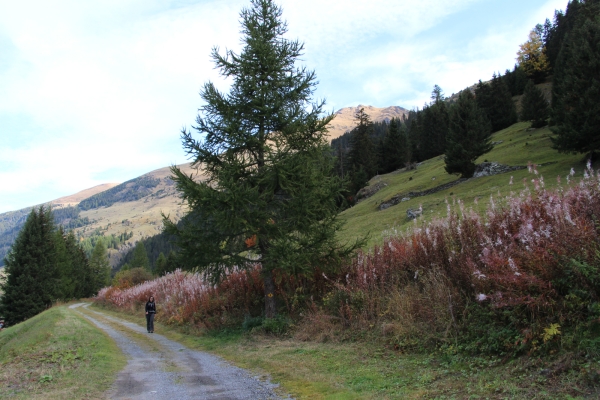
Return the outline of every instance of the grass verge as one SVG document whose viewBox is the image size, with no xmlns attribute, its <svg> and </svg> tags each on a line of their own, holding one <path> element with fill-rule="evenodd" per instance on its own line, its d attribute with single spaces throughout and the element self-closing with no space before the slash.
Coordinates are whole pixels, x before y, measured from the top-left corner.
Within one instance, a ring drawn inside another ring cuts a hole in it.
<svg viewBox="0 0 600 400">
<path fill-rule="evenodd" d="M 125 366 L 126 360 L 114 342 L 106 335 L 83 317 L 66 305 L 62 305 L 50 309 L 24 322 L 6 329 L 0 332 L 0 398 L 29 399 L 99 399 L 104 398 L 103 394 L 113 382 L 117 372 Z"/>
<path fill-rule="evenodd" d="M 523 357 L 512 360 L 504 360 L 494 357 L 466 357 L 448 352 L 432 354 L 411 354 L 401 353 L 388 346 L 369 340 L 357 342 L 333 343 L 304 342 L 290 338 L 277 338 L 238 331 L 223 331 L 199 336 L 180 327 L 166 327 L 159 324 L 155 331 L 192 349 L 207 351 L 219 355 L 237 365 L 280 384 L 283 391 L 299 399 L 534 399 L 578 399 L 595 398 L 600 392 L 593 392 L 593 381 L 600 371 L 600 362 L 593 360 L 581 365 L 581 370 L 566 374 L 558 374 L 573 355 L 560 354 L 542 359 L 535 357 Z M 102 308 L 102 312 L 142 325 L 146 322 L 142 315 L 138 316 Z"/>
</svg>

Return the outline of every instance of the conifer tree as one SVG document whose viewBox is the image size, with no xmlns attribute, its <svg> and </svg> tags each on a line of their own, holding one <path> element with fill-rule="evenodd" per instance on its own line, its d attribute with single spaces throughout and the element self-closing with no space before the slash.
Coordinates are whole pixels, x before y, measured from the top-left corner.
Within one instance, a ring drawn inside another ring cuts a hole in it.
<svg viewBox="0 0 600 400">
<path fill-rule="evenodd" d="M 131 268 L 143 268 L 151 272 L 150 269 L 150 264 L 146 249 L 144 243 L 140 239 L 136 244 L 133 255 L 130 265 Z"/>
<path fill-rule="evenodd" d="M 488 83 L 479 82 L 475 91 L 477 105 L 487 116 L 491 124 L 492 133 L 504 129 L 517 122 L 518 118 L 515 105 L 512 99 L 510 91 L 502 78 L 494 73 L 492 81 Z"/>
<path fill-rule="evenodd" d="M 166 274 L 167 272 L 167 259 L 164 254 L 164 253 L 160 252 L 159 256 L 158 256 L 154 270 L 156 275 L 158 276 L 162 276 Z"/>
<path fill-rule="evenodd" d="M 532 121 L 532 128 L 539 128 L 544 126 L 547 124 L 547 120 L 549 116 L 549 105 L 541 90 L 534 85 L 533 81 L 530 80 L 526 86 L 521 105 L 521 114 L 520 119 L 523 121 Z"/>
<path fill-rule="evenodd" d="M 172 250 L 167 257 L 166 264 L 166 272 L 173 272 L 177 269 L 180 268 L 176 253 Z"/>
<path fill-rule="evenodd" d="M 421 148 L 424 147 L 420 140 L 423 138 L 423 123 L 422 112 L 418 111 L 409 111 L 409 117 L 407 122 L 408 130 L 408 138 L 410 147 L 410 151 L 411 157 L 406 161 L 414 162 L 423 160 L 421 153 Z"/>
<path fill-rule="evenodd" d="M 422 147 L 421 154 L 424 160 L 441 155 L 445 152 L 449 118 L 448 109 L 444 96 L 440 87 L 435 84 L 431 97 L 432 102 L 422 110 Z"/>
<path fill-rule="evenodd" d="M 499 75 L 494 74 L 491 84 L 492 94 L 495 101 L 494 103 L 494 107 L 489 114 L 490 123 L 492 124 L 492 133 L 502 129 L 507 128 L 518 121 L 517 107 L 516 106 L 509 89 Z"/>
<path fill-rule="evenodd" d="M 389 129 L 387 129 L 383 137 L 379 137 L 377 140 L 376 151 L 376 162 L 377 166 L 376 170 L 380 173 L 387 173 L 387 162 L 386 155 L 387 157 L 385 146 L 385 140 L 389 135 Z"/>
<path fill-rule="evenodd" d="M 581 18 L 579 24 L 566 37 L 556 63 L 553 91 L 551 121 L 553 125 L 552 129 L 556 136 L 553 140 L 555 148 L 562 152 L 592 153 L 600 149 L 600 18 L 597 14 L 588 19 Z"/>
<path fill-rule="evenodd" d="M 343 179 L 345 178 L 346 174 L 345 165 L 347 165 L 346 154 L 346 150 L 341 141 L 338 141 L 335 147 L 335 170 L 338 175 Z M 333 141 L 332 144 L 333 146 Z"/>
<path fill-rule="evenodd" d="M 93 294 L 97 293 L 100 289 L 106 286 L 110 283 L 110 274 L 111 270 L 109 262 L 107 249 L 102 239 L 99 239 L 96 244 L 89 260 L 90 270 L 91 274 L 92 290 Z"/>
<path fill-rule="evenodd" d="M 560 52 L 568 34 L 579 24 L 582 18 L 588 18 L 600 12 L 598 0 L 570 0 L 567 5 L 565 12 L 559 11 L 555 11 L 554 22 L 547 21 L 546 36 L 544 39 L 544 48 L 551 70 L 555 69 Z"/>
<path fill-rule="evenodd" d="M 464 178 L 468 178 L 472 177 L 476 166 L 474 162 L 478 157 L 490 151 L 493 147 L 490 141 L 490 126 L 489 122 L 482 111 L 478 107 L 476 101 L 470 90 L 466 89 L 460 93 L 458 100 L 453 106 L 450 113 L 449 133 L 447 139 L 447 148 L 445 156 L 445 168 L 448 173 L 459 173 Z"/>
<path fill-rule="evenodd" d="M 403 167 L 407 161 L 408 142 L 405 129 L 399 119 L 393 118 L 390 122 L 388 131 L 383 142 L 383 161 L 381 171 L 383 173 L 391 172 L 399 169 Z"/>
<path fill-rule="evenodd" d="M 524 91 L 527 81 L 528 81 L 527 76 L 521 67 L 515 64 L 513 71 L 507 69 L 505 73 L 502 77 L 502 79 L 509 90 L 511 96 L 522 95 Z"/>
<path fill-rule="evenodd" d="M 357 126 L 351 131 L 350 148 L 348 154 L 348 168 L 353 186 L 352 190 L 354 193 L 366 185 L 369 179 L 375 175 L 377 171 L 377 160 L 376 153 L 371 136 L 373 132 L 373 123 L 368 115 L 365 112 L 363 107 L 355 112 L 355 119 Z"/>
<path fill-rule="evenodd" d="M 54 237 L 54 250 L 56 254 L 56 258 L 55 262 L 60 278 L 60 282 L 57 289 L 57 297 L 61 299 L 70 299 L 74 297 L 75 287 L 73 264 L 70 253 L 68 252 L 66 242 L 65 233 L 62 227 L 59 227 L 56 231 Z"/>
<path fill-rule="evenodd" d="M 86 255 L 84 251 L 78 244 L 73 231 L 71 231 L 64 237 L 67 254 L 68 253 L 71 265 L 73 288 L 73 298 L 83 298 L 92 296 L 94 293 L 92 286 L 90 266 Z"/>
<path fill-rule="evenodd" d="M 60 278 L 55 248 L 55 224 L 50 210 L 42 205 L 38 210 L 33 208 L 5 260 L 5 271 L 8 276 L 3 286 L 3 294 L 0 305 L 0 313 L 5 319 L 8 325 L 12 325 L 30 318 L 51 306 L 52 302 L 58 299 L 60 288 Z"/>
<path fill-rule="evenodd" d="M 203 139 L 197 141 L 187 129 L 182 132 L 183 146 L 193 159 L 194 165 L 201 166 L 207 177 L 207 181 L 197 182 L 175 167 L 171 168 L 176 185 L 189 209 L 180 227 L 165 217 L 165 230 L 177 237 L 178 259 L 186 268 L 199 268 L 215 283 L 230 271 L 253 267 L 260 262 L 265 292 L 265 316 L 272 319 L 277 313 L 274 270 L 287 274 L 311 276 L 317 267 L 324 271 L 336 267 L 341 257 L 349 253 L 354 247 L 341 248 L 335 239 L 336 231 L 340 228 L 338 199 L 343 189 L 342 181 L 333 173 L 333 161 L 326 138 L 326 127 L 334 116 L 322 116 L 324 101 L 313 102 L 311 98 L 316 84 L 314 72 L 295 66 L 303 51 L 302 43 L 284 38 L 288 26 L 281 20 L 282 10 L 270 0 L 251 0 L 251 6 L 241 12 L 243 46 L 240 54 L 228 51 L 222 56 L 215 47 L 212 56 L 222 76 L 231 79 L 230 93 L 220 93 L 212 83 L 206 83 L 200 94 L 206 104 L 201 109 L 194 128 Z"/>
</svg>

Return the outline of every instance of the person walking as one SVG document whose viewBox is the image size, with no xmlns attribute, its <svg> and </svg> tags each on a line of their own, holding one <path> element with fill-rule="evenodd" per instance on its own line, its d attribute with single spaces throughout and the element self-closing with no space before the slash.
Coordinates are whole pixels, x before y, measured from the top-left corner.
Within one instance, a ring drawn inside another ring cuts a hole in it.
<svg viewBox="0 0 600 400">
<path fill-rule="evenodd" d="M 145 307 L 145 311 L 147 322 L 147 329 L 148 333 L 153 333 L 154 331 L 154 319 L 156 312 L 156 308 L 155 301 L 153 296 L 150 296 L 150 297 Z"/>
</svg>

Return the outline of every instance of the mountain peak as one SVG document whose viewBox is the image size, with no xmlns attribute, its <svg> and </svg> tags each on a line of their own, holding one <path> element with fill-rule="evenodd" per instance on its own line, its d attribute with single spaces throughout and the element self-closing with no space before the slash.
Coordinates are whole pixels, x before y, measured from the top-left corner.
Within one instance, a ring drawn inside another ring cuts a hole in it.
<svg viewBox="0 0 600 400">
<path fill-rule="evenodd" d="M 353 117 L 362 107 L 367 115 L 368 114 L 373 122 L 388 122 L 393 118 L 401 118 L 405 115 L 407 115 L 409 111 L 399 106 L 392 106 L 380 108 L 369 105 L 364 105 L 360 104 L 355 107 L 345 107 L 335 112 L 335 118 L 328 126 L 328 135 L 330 140 L 334 139 L 353 129 L 357 125 Z"/>
</svg>

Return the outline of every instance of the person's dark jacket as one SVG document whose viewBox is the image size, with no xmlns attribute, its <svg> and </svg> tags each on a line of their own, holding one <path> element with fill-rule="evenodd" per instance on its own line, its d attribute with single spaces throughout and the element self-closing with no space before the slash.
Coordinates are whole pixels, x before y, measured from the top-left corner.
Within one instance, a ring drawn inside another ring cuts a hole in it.
<svg viewBox="0 0 600 400">
<path fill-rule="evenodd" d="M 151 302 L 149 300 L 146 304 L 145 308 L 145 312 L 150 313 L 156 313 L 156 309 L 155 302 Z"/>
</svg>

